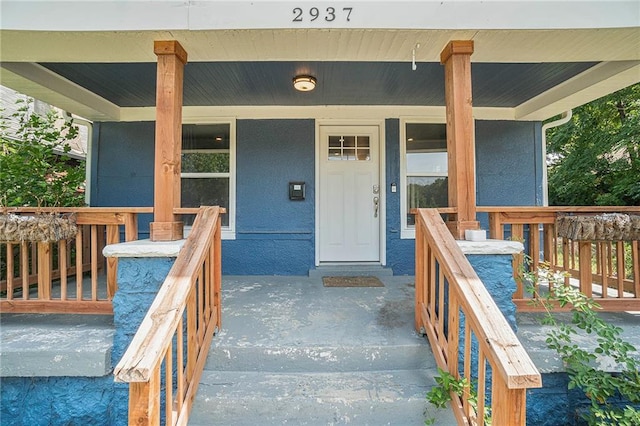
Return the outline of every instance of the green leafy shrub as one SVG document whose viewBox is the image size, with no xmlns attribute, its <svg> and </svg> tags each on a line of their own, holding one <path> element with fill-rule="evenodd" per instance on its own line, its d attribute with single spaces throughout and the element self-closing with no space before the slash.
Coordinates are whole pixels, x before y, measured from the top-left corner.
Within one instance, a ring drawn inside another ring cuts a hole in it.
<svg viewBox="0 0 640 426">
<path fill-rule="evenodd" d="M 640 402 L 640 362 L 637 358 L 637 349 L 621 337 L 622 329 L 605 321 L 596 312 L 601 308 L 595 301 L 581 293 L 577 288 L 564 285 L 565 274 L 550 271 L 548 267 L 544 266 L 537 271 L 525 273 L 525 278 L 529 283 L 548 282 L 553 285 L 553 292 L 544 295 L 537 294 L 539 302 L 547 309 L 541 323 L 552 327 L 547 335 L 546 344 L 560 355 L 569 378 L 568 388 L 581 390 L 590 403 L 589 410 L 581 415 L 591 425 L 640 425 L 640 412 L 637 407 Z M 580 347 L 571 339 L 578 334 L 578 330 L 595 337 L 596 348 L 592 351 Z M 552 314 L 552 304 L 571 308 L 571 323 L 561 322 Z M 607 357 L 615 362 L 620 371 L 613 373 L 596 368 L 596 361 L 602 357 Z M 535 292 L 532 285 L 530 291 Z"/>
<path fill-rule="evenodd" d="M 29 106 L 33 101 L 19 101 L 23 104 L 13 116 L 18 123 L 18 130 L 12 135 L 7 132 L 8 118 L 3 115 L 0 125 L 0 195 L 0 207 L 19 207 L 23 206 L 38 207 L 65 206 L 84 206 L 84 194 L 79 191 L 85 180 L 85 171 L 84 164 L 80 165 L 70 164 L 68 155 L 70 148 L 68 142 L 76 138 L 79 129 L 70 121 L 62 120 L 54 111 L 42 116 L 30 112 Z"/>
</svg>

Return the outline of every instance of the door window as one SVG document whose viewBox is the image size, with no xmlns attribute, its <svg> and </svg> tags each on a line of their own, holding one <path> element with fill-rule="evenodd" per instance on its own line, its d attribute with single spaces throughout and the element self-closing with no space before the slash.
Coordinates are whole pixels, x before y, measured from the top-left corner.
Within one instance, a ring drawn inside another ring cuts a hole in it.
<svg viewBox="0 0 640 426">
<path fill-rule="evenodd" d="M 370 152 L 370 140 L 369 136 L 356 136 L 352 135 L 346 136 L 337 136 L 329 136 L 328 145 L 328 160 L 333 161 L 370 161 L 371 157 Z"/>
</svg>

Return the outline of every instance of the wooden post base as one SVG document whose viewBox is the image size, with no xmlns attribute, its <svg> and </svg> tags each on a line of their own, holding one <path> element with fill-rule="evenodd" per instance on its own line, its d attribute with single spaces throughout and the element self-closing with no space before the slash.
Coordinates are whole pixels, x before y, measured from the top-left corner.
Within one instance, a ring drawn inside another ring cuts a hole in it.
<svg viewBox="0 0 640 426">
<path fill-rule="evenodd" d="M 476 230 L 480 229 L 480 223 L 477 221 L 448 221 L 446 223 L 447 227 L 453 236 L 457 240 L 461 240 L 465 239 L 465 230 Z"/>
<path fill-rule="evenodd" d="M 183 239 L 183 232 L 184 224 L 181 220 L 177 222 L 150 222 L 150 239 L 153 241 L 173 241 Z"/>
</svg>

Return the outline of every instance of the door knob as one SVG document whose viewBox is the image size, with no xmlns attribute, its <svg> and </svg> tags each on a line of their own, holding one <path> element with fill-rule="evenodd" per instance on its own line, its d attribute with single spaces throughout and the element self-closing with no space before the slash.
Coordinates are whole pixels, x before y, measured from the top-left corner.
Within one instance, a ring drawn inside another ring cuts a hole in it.
<svg viewBox="0 0 640 426">
<path fill-rule="evenodd" d="M 379 202 L 379 196 L 378 198 L 377 196 L 373 198 L 374 208 L 374 217 L 378 218 Z"/>
</svg>

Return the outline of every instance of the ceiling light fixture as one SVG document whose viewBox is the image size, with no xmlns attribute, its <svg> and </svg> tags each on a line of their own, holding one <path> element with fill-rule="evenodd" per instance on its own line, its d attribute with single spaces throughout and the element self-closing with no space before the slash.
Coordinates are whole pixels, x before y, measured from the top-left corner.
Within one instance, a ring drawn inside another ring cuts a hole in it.
<svg viewBox="0 0 640 426">
<path fill-rule="evenodd" d="M 316 78 L 308 75 L 300 75 L 293 78 L 293 85 L 296 90 L 305 92 L 314 90 L 316 83 Z"/>
</svg>

